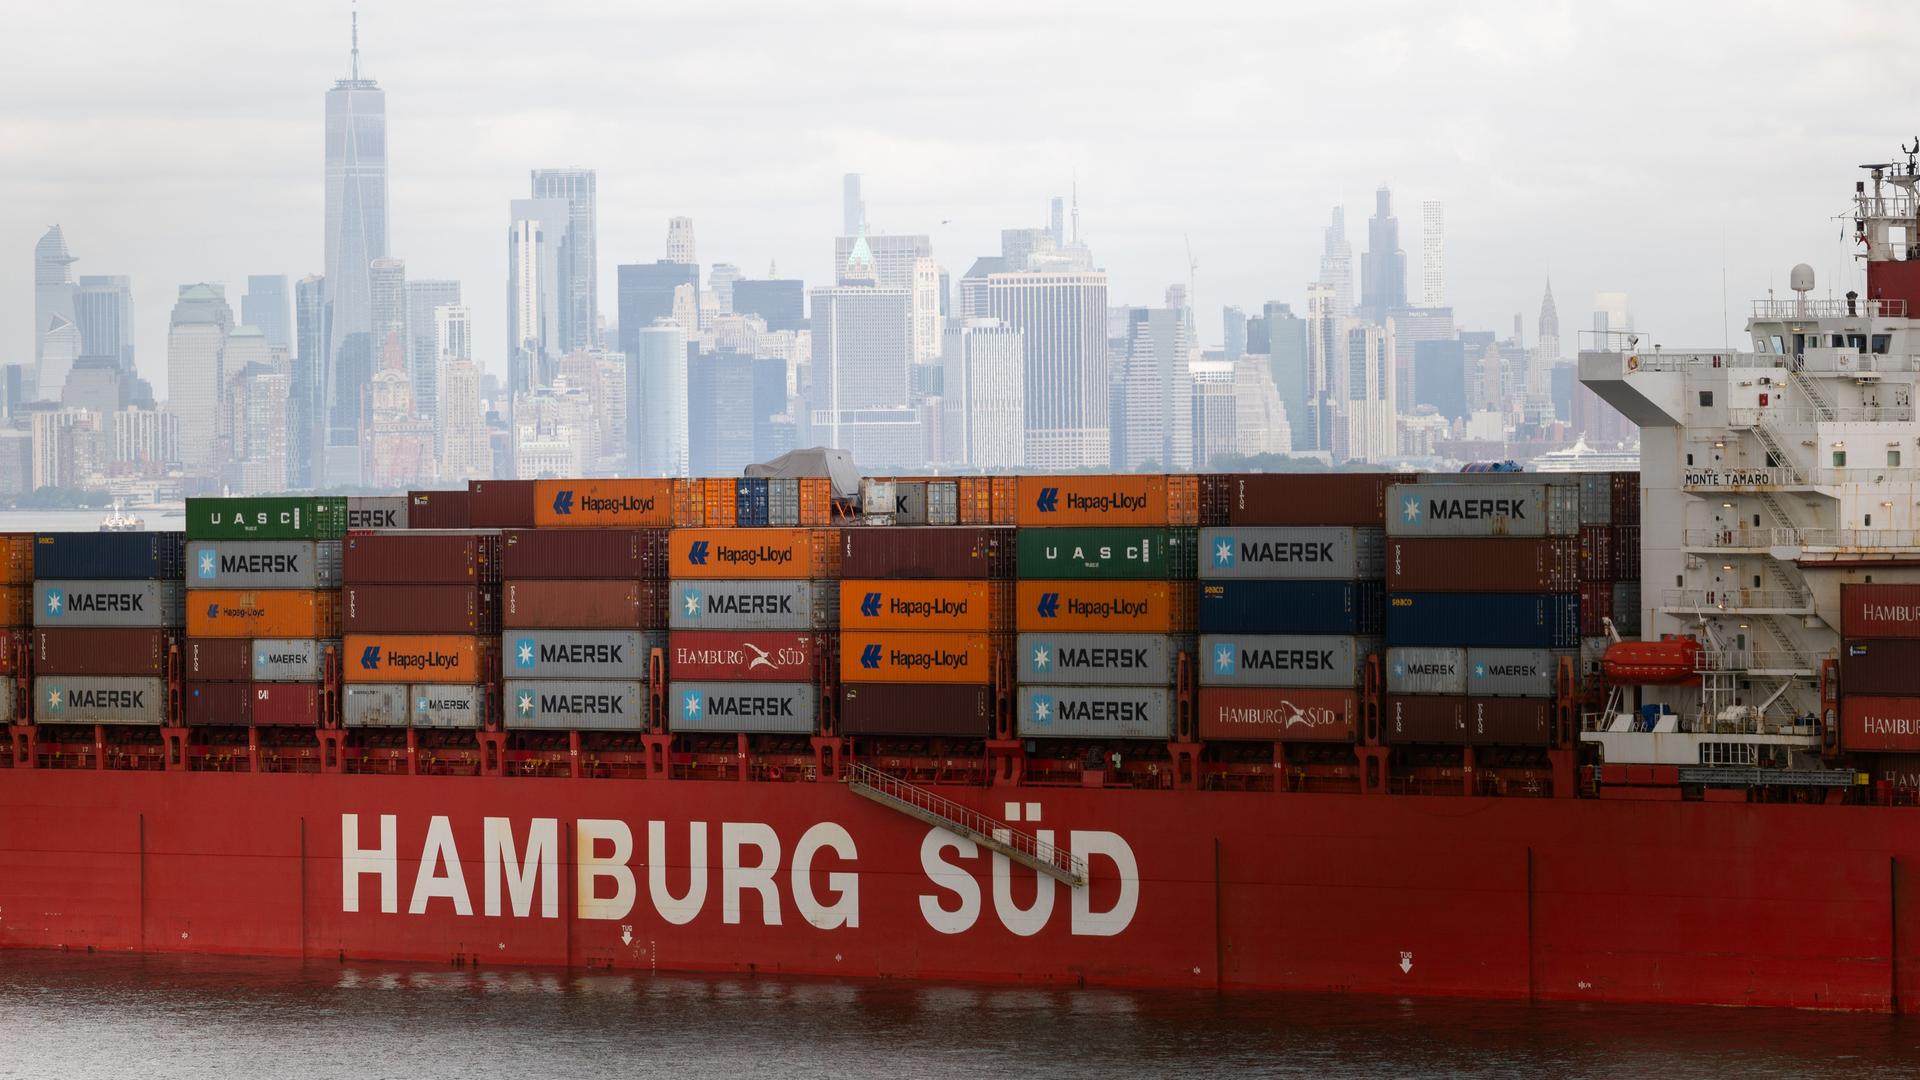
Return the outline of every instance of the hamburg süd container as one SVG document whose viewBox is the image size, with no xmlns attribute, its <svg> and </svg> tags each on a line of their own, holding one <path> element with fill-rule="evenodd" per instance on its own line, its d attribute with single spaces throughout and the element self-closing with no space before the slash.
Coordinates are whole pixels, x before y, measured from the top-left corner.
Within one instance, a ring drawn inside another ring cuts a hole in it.
<svg viewBox="0 0 1920 1080">
<path fill-rule="evenodd" d="M 1843 694 L 1867 696 L 1920 696 L 1920 638 L 1853 640 L 1844 642 L 1840 651 L 1840 685 Z"/>
<path fill-rule="evenodd" d="M 269 589 L 316 589 L 337 587 L 341 581 L 343 541 L 192 541 L 187 546 L 186 588 Z"/>
<path fill-rule="evenodd" d="M 487 634 L 499 632 L 501 620 L 498 603 L 490 589 L 467 584 L 348 584 L 340 590 L 341 625 L 346 632 L 369 633 Z"/>
<path fill-rule="evenodd" d="M 1398 646 L 1387 650 L 1384 662 L 1385 689 L 1389 694 L 1463 696 L 1468 692 L 1467 650 L 1459 647 L 1439 646 Z"/>
<path fill-rule="evenodd" d="M 251 679 L 259 683 L 286 682 L 318 682 L 323 680 L 326 654 L 330 647 L 338 657 L 340 646 L 339 640 L 319 639 L 272 639 L 262 638 L 251 641 L 252 653 Z"/>
<path fill-rule="evenodd" d="M 1920 695 L 1903 696 L 1851 695 L 1842 698 L 1840 711 L 1842 725 L 1841 746 L 1848 751 L 1874 752 L 1893 751 L 1920 752 Z"/>
<path fill-rule="evenodd" d="M 320 720 L 321 687 L 312 683 L 280 682 L 189 682 L 184 686 L 182 703 L 186 723 L 195 726 L 316 727 Z"/>
<path fill-rule="evenodd" d="M 1576 535 L 1579 525 L 1579 489 L 1573 486 L 1539 483 L 1430 483 L 1396 484 L 1389 486 L 1386 528 L 1388 537 L 1485 536 L 1539 537 Z"/>
<path fill-rule="evenodd" d="M 500 536 L 473 532 L 415 531 L 348 536 L 342 547 L 342 580 L 355 585 L 487 585 L 500 581 Z"/>
<path fill-rule="evenodd" d="M 1193 525 L 1197 523 L 1197 478 L 1148 474 L 1021 476 L 1017 478 L 1016 524 L 1024 527 Z"/>
<path fill-rule="evenodd" d="M 1463 695 L 1389 695 L 1384 699 L 1383 740 L 1390 744 L 1449 745 L 1466 745 L 1469 737 L 1468 719 L 1469 703 Z"/>
<path fill-rule="evenodd" d="M 1388 483 L 1411 478 L 1404 475 L 1377 473 L 1333 473 L 1325 474 L 1234 474 L 1223 477 L 1226 491 L 1224 523 L 1238 527 L 1323 525 L 1380 527 L 1384 520 L 1385 490 Z"/>
<path fill-rule="evenodd" d="M 1920 638 L 1920 584 L 1902 583 L 1850 583 L 1841 585 L 1842 634 L 1847 638 Z"/>
<path fill-rule="evenodd" d="M 675 680 L 666 699 L 668 729 L 677 732 L 789 734 L 810 735 L 815 729 L 820 691 L 811 683 L 767 683 Z"/>
<path fill-rule="evenodd" d="M 667 624 L 674 629 L 711 629 L 740 630 L 763 629 L 800 630 L 831 630 L 836 626 L 840 582 L 733 580 L 678 580 L 671 582 L 666 598 Z"/>
<path fill-rule="evenodd" d="M 501 625 L 508 629 L 655 629 L 664 622 L 666 595 L 664 582 L 639 580 L 515 580 L 502 583 Z"/>
<path fill-rule="evenodd" d="M 1463 645 L 1469 647 L 1569 649 L 1578 647 L 1580 638 L 1579 604 L 1577 594 L 1477 593 L 1397 593 L 1389 595 L 1386 618 L 1386 635 L 1391 645 Z"/>
<path fill-rule="evenodd" d="M 478 684 L 499 666 L 494 654 L 500 639 L 459 635 L 358 634 L 344 637 L 342 675 L 344 682 L 365 683 L 388 682 Z"/>
<path fill-rule="evenodd" d="M 645 731 L 648 726 L 648 690 L 644 682 L 612 680 L 510 680 L 503 685 L 503 725 L 510 730 L 600 730 Z"/>
<path fill-rule="evenodd" d="M 986 631 L 1010 628 L 1014 600 L 1011 586 L 1003 582 L 947 580 L 846 580 L 840 582 L 840 626 L 843 631 L 866 630 Z"/>
<path fill-rule="evenodd" d="M 189 680 L 220 681 L 246 681 L 251 679 L 253 667 L 252 641 L 244 638 L 194 638 L 188 637 L 183 645 L 185 677 Z"/>
<path fill-rule="evenodd" d="M 510 579 L 650 579 L 664 576 L 667 560 L 665 529 L 596 528 L 592 529 L 544 529 L 508 531 L 501 536 L 501 576 Z"/>
<path fill-rule="evenodd" d="M 342 724 L 347 727 L 408 727 L 411 722 L 411 702 L 408 685 L 402 684 L 362 684 L 343 687 L 341 693 Z"/>
<path fill-rule="evenodd" d="M 1199 680 L 1202 686 L 1246 686 L 1352 688 L 1362 685 L 1365 662 L 1381 648 L 1377 638 L 1326 635 L 1203 635 L 1199 640 Z"/>
<path fill-rule="evenodd" d="M 340 593 L 332 590 L 205 590 L 196 590 L 187 608 L 186 629 L 190 638 L 326 638 L 340 635 Z"/>
<path fill-rule="evenodd" d="M 1371 636 L 1380 634 L 1384 625 L 1382 585 L 1369 581 L 1285 581 L 1239 580 L 1200 583 L 1197 620 L 1202 633 L 1246 634 L 1251 633 L 1312 634 Z"/>
<path fill-rule="evenodd" d="M 1552 698 L 1557 688 L 1558 655 L 1566 655 L 1543 649 L 1472 648 L 1466 651 L 1467 693 L 1476 698 Z"/>
<path fill-rule="evenodd" d="M 1378 579 L 1383 571 L 1384 533 L 1377 527 L 1299 526 L 1291 527 L 1213 527 L 1199 531 L 1199 577 L 1204 580 L 1243 579 L 1334 580 Z"/>
<path fill-rule="evenodd" d="M 970 525 L 950 527 L 899 527 L 849 528 L 840 530 L 841 571 L 846 578 L 899 580 L 912 579 L 947 579 L 992 580 L 1013 578 L 1016 558 L 1015 533 L 1012 528 Z"/>
<path fill-rule="evenodd" d="M 1107 686 L 1063 686 L 1023 687 L 1018 694 L 1017 731 L 1022 738 L 1125 739 L 1165 740 L 1171 736 L 1171 690 L 1161 687 Z"/>
<path fill-rule="evenodd" d="M 534 527 L 664 527 L 673 525 L 673 481 L 668 479 L 583 479 L 579 480 L 541 480 L 534 483 L 533 499 Z"/>
<path fill-rule="evenodd" d="M 823 638 L 810 632 L 778 631 L 684 631 L 672 631 L 667 642 L 667 671 L 672 678 L 687 681 L 749 681 L 798 682 L 815 680 L 823 658 Z"/>
<path fill-rule="evenodd" d="M 1199 737 L 1206 740 L 1353 742 L 1359 710 L 1359 694 L 1351 689 L 1309 688 L 1204 687 L 1198 693 L 1196 727 Z"/>
<path fill-rule="evenodd" d="M 468 483 L 470 526 L 479 529 L 532 528 L 536 523 L 536 480 L 475 480 Z"/>
<path fill-rule="evenodd" d="M 1020 633 L 1017 642 L 1017 680 L 1029 684 L 1130 685 L 1172 685 L 1178 657 L 1177 638 L 1169 635 L 1100 633 L 1038 633 Z"/>
<path fill-rule="evenodd" d="M 339 540 L 346 534 L 349 506 L 345 497 L 325 496 L 250 496 L 223 498 L 190 498 L 186 500 L 186 535 L 194 540 Z"/>
<path fill-rule="evenodd" d="M 993 696 L 991 687 L 948 684 L 885 684 L 863 683 L 843 685 L 840 700 L 839 733 L 845 735 L 887 735 L 976 739 L 992 736 Z"/>
<path fill-rule="evenodd" d="M 89 533 L 41 533 L 36 536 L 34 550 L 34 575 L 35 579 L 150 580 L 176 581 L 183 577 L 185 534 L 178 532 L 139 532 L 111 533 L 93 532 Z"/>
<path fill-rule="evenodd" d="M 992 680 L 996 645 L 992 635 L 975 633 L 843 631 L 839 640 L 841 682 L 985 684 Z"/>
<path fill-rule="evenodd" d="M 1189 631 L 1192 627 L 1193 583 L 1146 581 L 1062 580 L 1021 580 L 1016 593 L 1016 628 L 1023 632 L 1075 631 L 1164 634 Z"/>
<path fill-rule="evenodd" d="M 404 688 L 411 708 L 411 726 L 418 728 L 475 729 L 484 725 L 486 694 L 484 686 L 463 684 L 414 684 Z"/>
<path fill-rule="evenodd" d="M 408 528 L 408 499 L 404 496 L 350 496 L 347 500 L 347 530 L 352 531 L 390 531 Z"/>
<path fill-rule="evenodd" d="M 651 650 L 665 646 L 665 634 L 632 630 L 524 630 L 503 635 L 501 652 L 502 674 L 507 678 L 546 680 L 583 679 L 646 680 Z"/>
<path fill-rule="evenodd" d="M 180 633 L 173 629 L 123 628 L 72 628 L 68 629 L 38 629 L 31 632 L 33 669 L 36 674 L 94 675 L 140 677 L 161 677 L 167 673 L 167 661 L 170 651 L 180 643 Z M 10 673 L 12 649 L 7 649 Z"/>
<path fill-rule="evenodd" d="M 42 675 L 35 678 L 32 714 L 36 722 L 44 724 L 104 724 L 163 725 L 167 720 L 167 698 L 164 679 L 139 677 Z"/>
<path fill-rule="evenodd" d="M 723 579 L 802 579 L 838 577 L 839 554 L 838 535 L 832 530 L 801 528 L 682 528 L 669 533 L 670 573 L 673 578 Z"/>
<path fill-rule="evenodd" d="M 1543 538 L 1466 538 L 1388 539 L 1386 547 L 1385 573 L 1388 590 L 1414 592 L 1573 592 L 1580 586 L 1580 548 L 1573 537 L 1547 537 Z"/>
<path fill-rule="evenodd" d="M 1027 528 L 1017 531 L 1017 575 L 1022 578 L 1062 579 L 1185 580 L 1196 576 L 1196 530 L 1187 528 L 1141 527 L 1103 527 Z"/>
<path fill-rule="evenodd" d="M 184 591 L 179 581 L 82 580 L 55 579 L 36 581 L 33 591 L 34 625 L 40 627 L 156 627 L 179 626 L 182 622 Z"/>
</svg>

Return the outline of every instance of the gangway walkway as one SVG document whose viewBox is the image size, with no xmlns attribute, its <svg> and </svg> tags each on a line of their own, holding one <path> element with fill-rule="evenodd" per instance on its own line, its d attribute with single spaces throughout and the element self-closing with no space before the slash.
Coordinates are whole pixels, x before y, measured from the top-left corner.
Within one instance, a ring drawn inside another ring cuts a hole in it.
<svg viewBox="0 0 1920 1080">
<path fill-rule="evenodd" d="M 925 822 L 967 838 L 1014 861 L 1051 876 L 1075 888 L 1084 887 L 1087 876 L 1086 861 L 1070 852 L 913 784 L 864 764 L 852 763 L 847 766 L 842 781 L 857 794 Z"/>
</svg>

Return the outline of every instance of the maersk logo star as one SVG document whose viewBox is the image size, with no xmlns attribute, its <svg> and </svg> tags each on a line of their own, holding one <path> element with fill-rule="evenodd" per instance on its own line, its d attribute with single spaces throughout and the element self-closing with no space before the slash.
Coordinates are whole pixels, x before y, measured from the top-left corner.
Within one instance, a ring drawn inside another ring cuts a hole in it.
<svg viewBox="0 0 1920 1080">
<path fill-rule="evenodd" d="M 1487 673 L 1485 664 L 1483 662 L 1475 664 L 1474 671 L 1474 677 L 1479 678 L 1485 678 Z"/>
<path fill-rule="evenodd" d="M 1036 695 L 1033 699 L 1033 723 L 1041 725 L 1051 725 L 1053 718 L 1053 702 L 1050 695 Z"/>
<path fill-rule="evenodd" d="M 1393 675 L 1397 678 L 1403 678 L 1407 674 L 1404 662 L 1398 662 L 1393 665 Z"/>
<path fill-rule="evenodd" d="M 1216 673 L 1229 674 L 1235 672 L 1236 662 L 1236 649 L 1232 643 L 1223 643 L 1217 647 L 1215 659 Z"/>
<path fill-rule="evenodd" d="M 683 709 L 685 717 L 689 719 L 699 719 L 703 710 L 702 692 L 695 691 L 688 693 L 684 700 Z"/>
<path fill-rule="evenodd" d="M 1235 547 L 1234 538 L 1229 536 L 1218 538 L 1214 552 L 1215 565 L 1221 567 L 1228 567 L 1233 565 L 1235 560 Z"/>
<path fill-rule="evenodd" d="M 684 602 L 685 613 L 688 618 L 697 619 L 701 616 L 701 593 L 697 590 L 688 590 L 685 595 Z"/>
<path fill-rule="evenodd" d="M 52 617 L 58 617 L 62 615 L 64 610 L 64 589 L 53 588 L 48 590 L 46 596 L 47 613 Z"/>
<path fill-rule="evenodd" d="M 50 688 L 48 694 L 48 707 L 50 710 L 57 711 L 61 709 L 64 703 L 64 697 L 60 688 L 56 686 Z"/>
<path fill-rule="evenodd" d="M 209 549 L 202 552 L 199 557 L 198 576 L 204 579 L 217 577 L 217 551 Z"/>
<path fill-rule="evenodd" d="M 1410 496 L 1405 499 L 1403 507 L 1403 516 L 1408 523 L 1418 523 L 1422 515 L 1421 500 L 1416 496 Z"/>
<path fill-rule="evenodd" d="M 519 639 L 516 644 L 516 666 L 523 668 L 530 668 L 535 666 L 535 650 L 533 641 L 529 639 Z"/>
<path fill-rule="evenodd" d="M 1046 671 L 1051 669 L 1051 647 L 1045 643 L 1036 645 L 1032 658 L 1033 669 L 1037 671 Z"/>
<path fill-rule="evenodd" d="M 534 696 L 530 693 L 523 692 L 519 697 L 517 703 L 517 709 L 521 716 L 525 716 L 529 715 L 533 712 L 534 706 Z"/>
</svg>

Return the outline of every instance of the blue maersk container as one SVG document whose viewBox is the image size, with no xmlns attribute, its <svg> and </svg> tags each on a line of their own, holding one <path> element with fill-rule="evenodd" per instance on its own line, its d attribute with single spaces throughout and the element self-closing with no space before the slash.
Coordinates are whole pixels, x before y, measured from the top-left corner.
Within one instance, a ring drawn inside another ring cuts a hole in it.
<svg viewBox="0 0 1920 1080">
<path fill-rule="evenodd" d="M 37 534 L 34 549 L 34 571 L 36 579 L 127 580 L 183 580 L 186 539 L 184 532 L 67 532 Z"/>
<path fill-rule="evenodd" d="M 1307 634 L 1372 636 L 1382 633 L 1384 585 L 1375 581 L 1252 580 L 1202 581 L 1198 609 L 1199 632 L 1206 634 Z"/>
<path fill-rule="evenodd" d="M 1449 646 L 1453 647 L 1567 649 L 1579 647 L 1579 595 L 1568 593 L 1396 593 L 1389 595 L 1386 610 L 1386 638 L 1390 646 Z"/>
</svg>

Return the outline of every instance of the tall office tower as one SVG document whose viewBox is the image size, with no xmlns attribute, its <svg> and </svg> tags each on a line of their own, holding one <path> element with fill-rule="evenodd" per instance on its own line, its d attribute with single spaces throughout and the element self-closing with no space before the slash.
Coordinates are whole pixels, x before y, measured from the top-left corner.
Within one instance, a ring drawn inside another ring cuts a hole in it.
<svg viewBox="0 0 1920 1080">
<path fill-rule="evenodd" d="M 834 253 L 838 284 L 848 284 L 846 274 L 856 247 L 863 241 L 879 288 L 907 290 L 910 296 L 913 354 L 916 362 L 931 363 L 940 355 L 939 268 L 932 258 L 930 237 L 922 234 L 909 235 L 847 236 L 836 238 Z"/>
<path fill-rule="evenodd" d="M 1362 255 L 1362 285 L 1361 308 L 1374 320 L 1382 319 L 1406 306 L 1406 284 L 1405 253 L 1399 246 L 1397 218 L 1392 215 L 1390 190 L 1384 186 L 1376 191 L 1376 213 L 1369 220 L 1367 252 Z"/>
<path fill-rule="evenodd" d="M 75 294 L 75 321 L 79 329 L 81 341 L 80 351 L 83 356 L 113 356 L 128 380 L 136 376 L 131 277 L 124 275 L 81 275 Z"/>
<path fill-rule="evenodd" d="M 599 312 L 597 297 L 597 181 L 594 169 L 537 169 L 532 172 L 532 198 L 537 199 L 562 199 L 568 206 L 566 293 L 561 306 L 560 330 L 556 339 L 560 354 L 596 347 Z"/>
<path fill-rule="evenodd" d="M 800 330 L 806 327 L 804 282 L 798 279 L 741 279 L 733 283 L 731 290 L 732 309 L 733 313 L 756 315 L 764 321 L 769 332 Z"/>
<path fill-rule="evenodd" d="M 326 435 L 324 390 L 325 352 L 329 336 L 324 278 L 310 274 L 294 284 L 296 349 L 291 367 L 288 453 L 290 486 L 295 489 L 312 489 L 324 483 L 320 454 Z"/>
<path fill-rule="evenodd" d="M 1350 326 L 1347 333 L 1348 372 L 1344 405 L 1346 414 L 1346 458 L 1376 464 L 1389 463 L 1398 453 L 1398 422 L 1394 328 L 1393 318 L 1388 317 L 1383 325 Z"/>
<path fill-rule="evenodd" d="M 229 355 L 231 375 L 227 391 L 227 443 L 230 466 L 226 474 L 238 493 L 248 495 L 280 494 L 286 490 L 288 477 L 287 444 L 289 393 L 289 376 L 260 361 L 239 362 Z M 238 327 L 229 341 L 229 354 L 245 338 L 254 339 L 246 351 L 269 351 L 265 336 L 256 327 Z"/>
<path fill-rule="evenodd" d="M 627 358 L 627 473 L 638 476 L 679 477 L 689 476 L 687 372 L 688 364 L 686 336 L 681 326 L 665 318 L 648 325 L 632 325 L 624 316 L 621 321 L 622 337 L 630 344 L 622 350 Z"/>
<path fill-rule="evenodd" d="M 1232 362 L 1236 414 L 1235 431 L 1235 453 L 1244 456 L 1287 453 L 1291 451 L 1291 428 L 1282 399 L 1273 381 L 1270 365 L 1259 355 L 1246 355 Z"/>
<path fill-rule="evenodd" d="M 1188 313 L 1184 308 L 1129 308 L 1125 352 L 1118 362 L 1122 417 L 1109 416 L 1110 425 L 1124 428 L 1116 467 L 1135 471 L 1151 463 L 1161 471 L 1181 471 L 1193 466 L 1192 393 L 1193 332 Z"/>
<path fill-rule="evenodd" d="M 80 329 L 66 316 L 54 313 L 40 338 L 42 352 L 35 381 L 38 399 L 45 401 L 59 401 L 69 373 L 82 354 L 82 339 Z"/>
<path fill-rule="evenodd" d="M 729 263 L 714 263 L 709 271 L 708 281 L 716 301 L 716 314 L 733 313 L 733 290 L 735 285 L 742 277 L 742 272 L 737 265 Z"/>
<path fill-rule="evenodd" d="M 80 334 L 75 325 L 75 287 L 71 264 L 77 260 L 69 254 L 61 227 L 57 224 L 50 227 L 36 243 L 34 251 L 34 374 L 40 397 L 46 400 L 57 400 L 66 371 L 79 354 Z M 46 369 L 50 347 L 55 368 L 50 377 Z"/>
<path fill-rule="evenodd" d="M 481 404 L 479 368 L 471 361 L 466 359 L 449 359 L 443 366 L 441 374 L 441 419 L 439 437 L 440 477 L 447 482 L 493 478 L 492 457 L 486 420 Z"/>
<path fill-rule="evenodd" d="M 292 351 L 294 345 L 291 301 L 288 278 L 284 275 L 249 275 L 247 279 L 247 292 L 242 296 L 241 323 L 259 328 L 269 347 Z"/>
<path fill-rule="evenodd" d="M 843 218 L 842 235 L 849 237 L 856 236 L 865 230 L 867 224 L 865 203 L 862 194 L 862 176 L 856 172 L 843 175 Z"/>
<path fill-rule="evenodd" d="M 324 270 L 328 341 L 322 373 L 326 416 L 326 484 L 357 483 L 360 479 L 363 397 L 381 357 L 374 341 L 371 264 L 388 255 L 388 180 L 385 99 L 376 81 L 360 77 L 356 13 L 353 22 L 350 77 L 336 81 L 326 96 L 325 155 Z"/>
<path fill-rule="evenodd" d="M 442 307 L 462 304 L 462 289 L 460 281 L 444 279 L 411 280 L 406 286 L 407 312 L 410 340 L 408 367 L 413 386 L 413 406 L 417 414 L 432 420 L 439 416 L 439 372 L 440 356 L 436 311 Z"/>
<path fill-rule="evenodd" d="M 1269 302 L 1263 307 L 1268 343 L 1269 367 L 1275 389 L 1284 405 L 1290 428 L 1290 448 L 1303 448 L 1303 433 L 1306 429 L 1308 393 L 1308 322 L 1293 313 L 1287 303 Z"/>
<path fill-rule="evenodd" d="M 1560 328 L 1549 276 L 1546 283 L 1537 326 L 1537 343 L 1528 365 L 1528 399 L 1535 402 L 1551 401 L 1551 372 L 1560 359 Z"/>
<path fill-rule="evenodd" d="M 1191 455 L 1199 467 L 1206 468 L 1237 451 L 1238 443 L 1237 423 L 1238 413 L 1237 390 L 1232 365 L 1221 362 L 1207 362 L 1189 374 L 1188 427 L 1191 433 Z"/>
<path fill-rule="evenodd" d="M 914 260 L 910 284 L 910 315 L 913 338 L 913 357 L 916 364 L 932 364 L 939 360 L 942 344 L 940 290 L 940 269 L 931 257 L 923 256 Z"/>
<path fill-rule="evenodd" d="M 1244 311 L 1236 306 L 1228 306 L 1223 309 L 1223 351 L 1227 360 L 1237 360 L 1248 352 L 1248 319 Z"/>
<path fill-rule="evenodd" d="M 619 350 L 630 357 L 634 331 L 651 326 L 656 319 L 673 319 L 677 289 L 685 285 L 697 297 L 699 272 L 698 266 L 661 260 L 653 263 L 618 265 L 617 303 Z"/>
<path fill-rule="evenodd" d="M 811 422 L 815 437 L 824 445 L 849 450 L 860 463 L 878 466 L 916 466 L 924 463 L 924 432 L 914 412 L 912 294 L 908 288 L 884 286 L 864 237 L 859 237 L 838 276 L 839 284 L 811 291 Z"/>
<path fill-rule="evenodd" d="M 954 316 L 963 319 L 990 317 L 990 304 L 987 285 L 989 277 L 994 274 L 1009 272 L 1010 268 L 1002 256 L 982 256 L 977 258 L 958 283 Z"/>
<path fill-rule="evenodd" d="M 693 220 L 685 216 L 676 216 L 669 219 L 666 243 L 666 262 L 697 265 L 698 261 Z"/>
<path fill-rule="evenodd" d="M 1065 197 L 1055 196 L 1050 201 L 1049 230 L 1054 248 L 1058 250 L 1067 247 L 1067 237 L 1065 229 Z"/>
<path fill-rule="evenodd" d="M 1015 470 L 1025 464 L 1024 375 L 1024 333 L 994 318 L 965 319 L 947 328 L 943 342 L 943 409 L 945 465 L 992 470 Z"/>
<path fill-rule="evenodd" d="M 1415 385 L 1412 399 L 1416 406 L 1431 406 L 1440 417 L 1451 421 L 1464 419 L 1469 414 L 1468 399 L 1467 353 L 1463 342 L 1457 338 L 1451 340 L 1430 340 L 1418 342 L 1415 347 L 1412 375 Z"/>
<path fill-rule="evenodd" d="M 1444 212 L 1442 203 L 1437 200 L 1427 200 L 1422 203 L 1423 236 L 1422 257 L 1423 287 L 1423 306 L 1436 307 L 1445 305 L 1446 282 L 1444 248 Z"/>
<path fill-rule="evenodd" d="M 510 202 L 508 242 L 508 291 L 509 398 L 551 385 L 557 359 L 568 350 L 564 347 L 561 320 L 568 307 L 572 258 L 567 244 L 571 221 L 569 204 L 564 199 L 517 199 Z"/>
<path fill-rule="evenodd" d="M 437 363 L 471 360 L 471 332 L 470 309 L 460 303 L 437 306 L 432 313 L 431 324 L 434 328 L 432 338 Z"/>
<path fill-rule="evenodd" d="M 1335 448 L 1336 419 L 1344 413 L 1341 400 L 1347 351 L 1346 331 L 1349 318 L 1337 314 L 1339 303 L 1336 291 L 1328 284 L 1309 285 L 1306 306 L 1305 416 L 1293 423 L 1293 442 L 1296 450 L 1332 453 Z"/>
<path fill-rule="evenodd" d="M 1109 380 L 1106 329 L 1107 277 L 1104 272 L 1037 273 L 1015 272 L 987 276 L 988 314 L 1024 334 L 1026 355 L 1024 376 L 1026 448 L 1026 467 L 1038 469 L 1104 468 L 1110 464 L 1108 420 Z"/>
<path fill-rule="evenodd" d="M 1343 205 L 1332 208 L 1331 224 L 1324 230 L 1323 251 L 1320 264 L 1319 282 L 1333 291 L 1325 306 L 1330 317 L 1344 319 L 1352 313 L 1355 305 L 1352 249 L 1346 235 Z"/>
<path fill-rule="evenodd" d="M 1045 228 L 1014 228 L 1001 230 L 1002 257 L 1009 271 L 1019 271 L 1049 269 L 1054 267 L 1039 265 L 1054 254 L 1055 248 L 1050 230 Z"/>
<path fill-rule="evenodd" d="M 407 286 L 404 260 L 393 258 L 376 259 L 369 267 L 373 353 L 376 371 L 407 370 L 411 353 L 407 301 Z"/>
<path fill-rule="evenodd" d="M 234 321 L 222 285 L 203 283 L 180 286 L 177 302 L 172 310 L 168 339 L 168 408 L 177 416 L 179 425 L 178 449 L 181 465 L 190 472 L 204 473 L 213 462 L 211 457 L 219 430 L 226 376 L 224 353 Z"/>
</svg>

